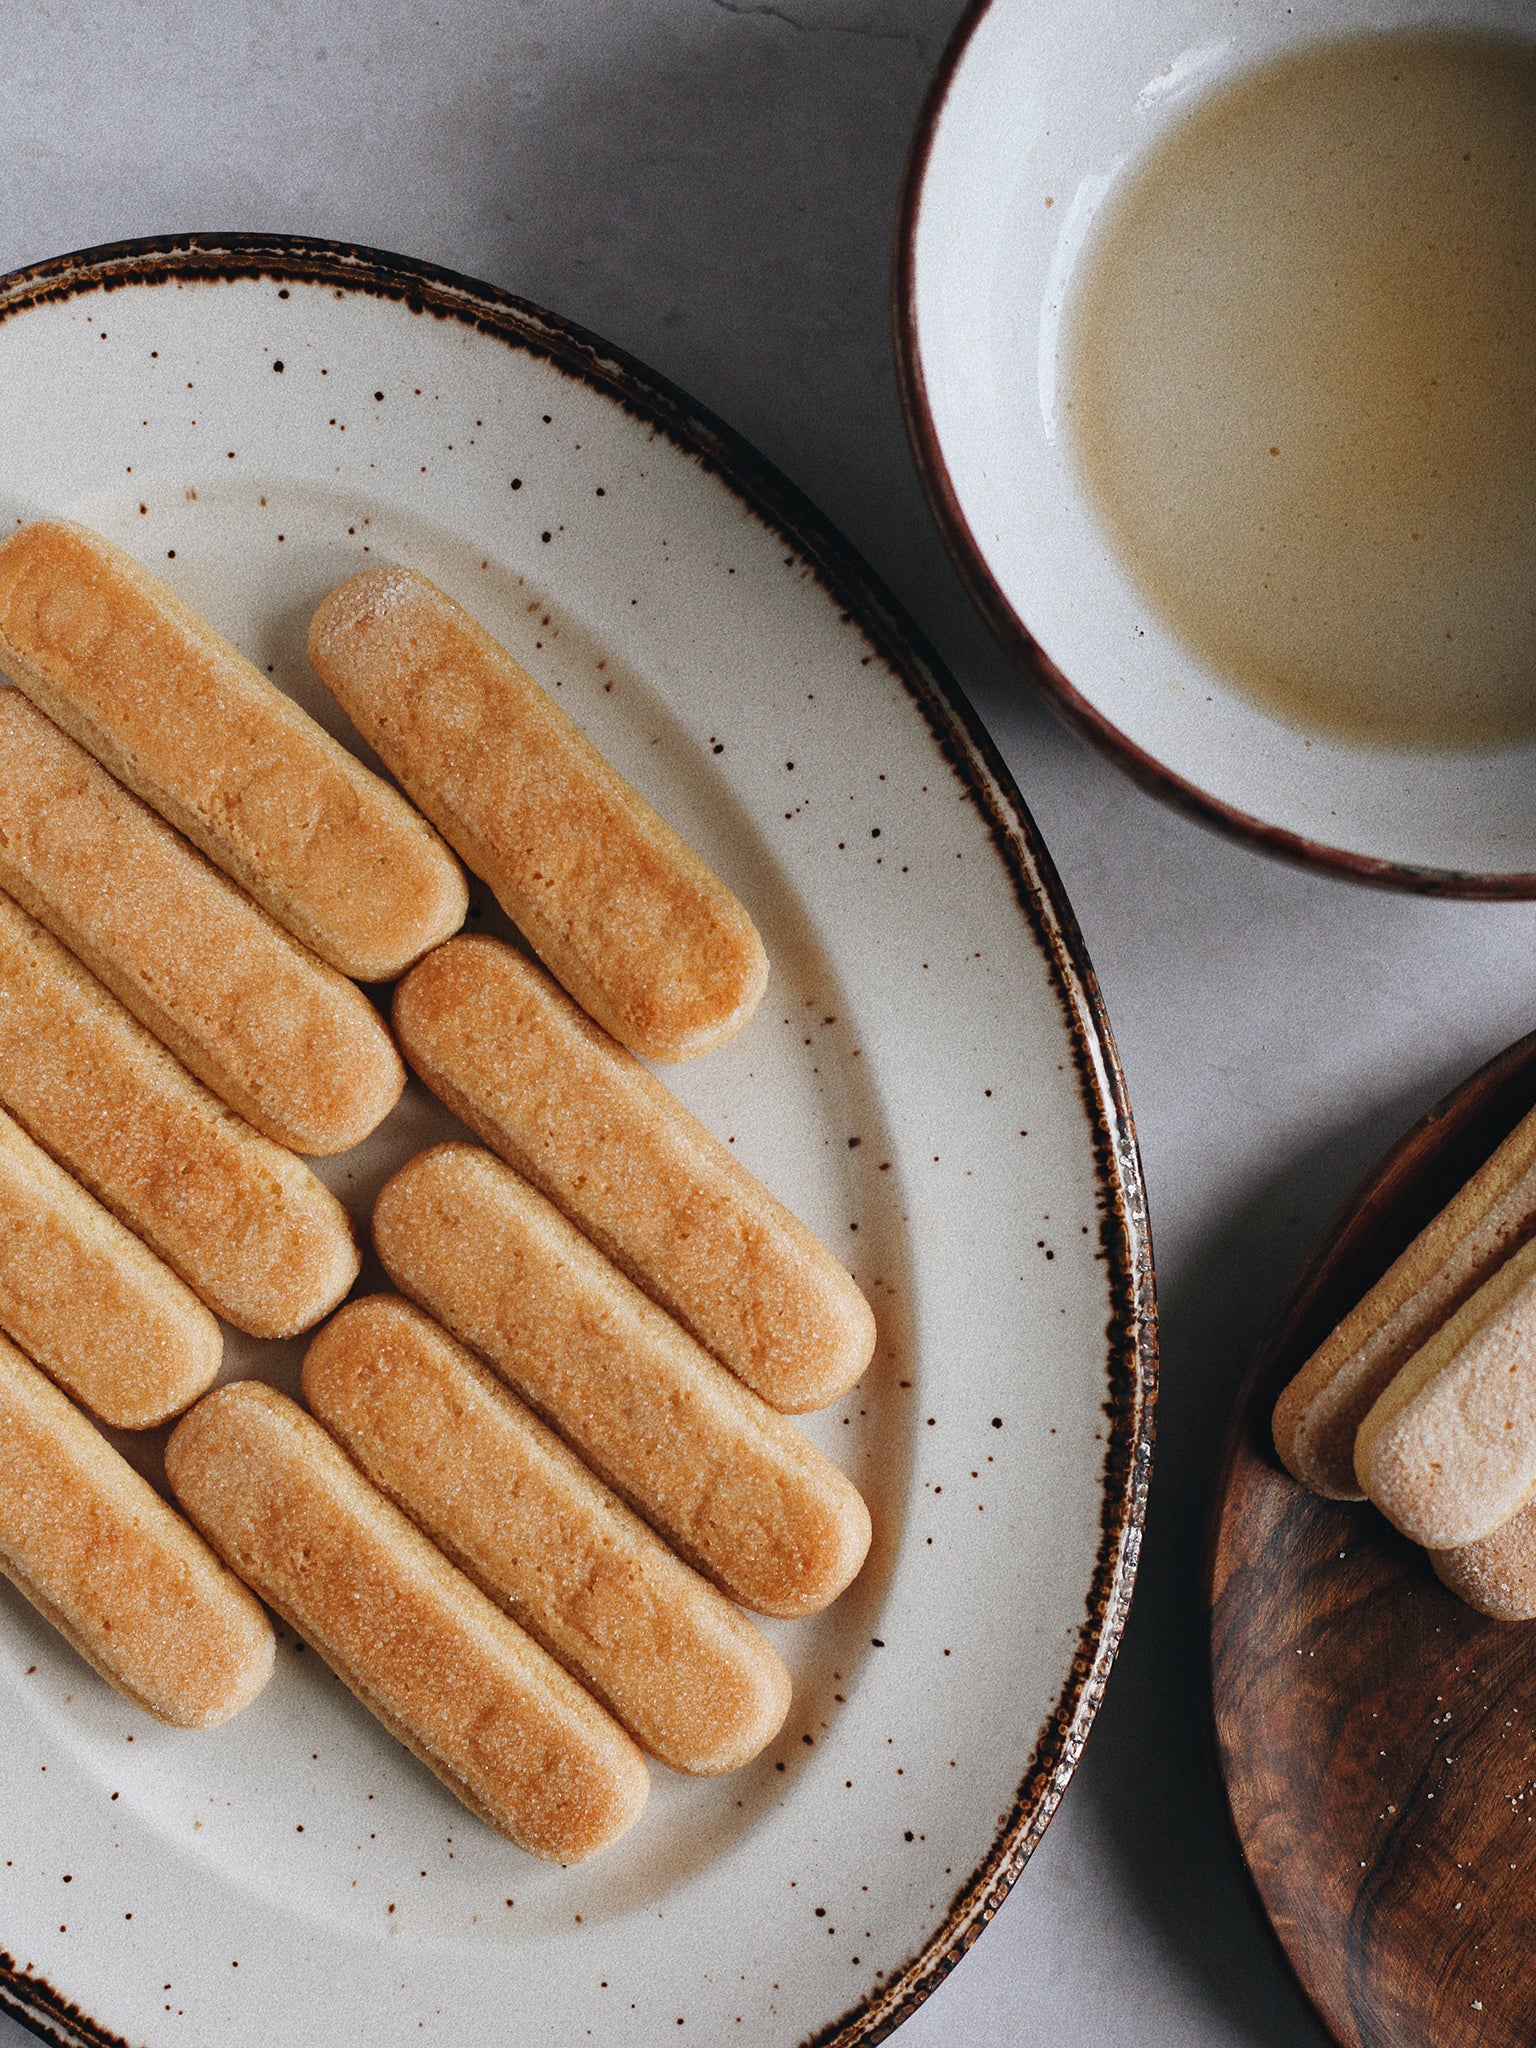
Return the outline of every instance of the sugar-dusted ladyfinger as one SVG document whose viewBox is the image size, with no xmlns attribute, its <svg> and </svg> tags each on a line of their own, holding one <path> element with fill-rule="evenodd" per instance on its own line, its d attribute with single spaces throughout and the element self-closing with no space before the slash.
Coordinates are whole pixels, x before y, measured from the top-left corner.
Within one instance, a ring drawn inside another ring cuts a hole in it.
<svg viewBox="0 0 1536 2048">
<path fill-rule="evenodd" d="M 209 1727 L 233 1715 L 263 1688 L 274 1664 L 274 1638 L 260 1606 L 193 1530 L 15 1347 L 0 1337 L 0 1569 L 112 1686 L 160 1720 L 182 1727 Z"/>
<path fill-rule="evenodd" d="M 301 1153 L 330 1154 L 351 1148 L 372 1131 L 400 1097 L 405 1071 L 377 1011 L 355 985 L 303 946 L 15 690 L 0 690 L 0 885 L 61 940 L 185 1066 L 262 1134 Z"/>
<path fill-rule="evenodd" d="M 779 1731 L 790 1701 L 790 1679 L 776 1651 L 739 1610 L 681 1561 L 492 1373 L 426 1315 L 398 1297 L 373 1297 L 346 1304 L 312 1340 L 302 1369 L 307 1405 L 375 1484 L 425 1531 L 448 1556 L 599 1697 L 649 1753 L 679 1772 L 718 1774 L 745 1764 Z"/>
<path fill-rule="evenodd" d="M 846 1587 L 862 1564 L 870 1539 L 869 1511 L 848 1478 L 791 1425 L 727 1372 L 512 1169 L 478 1147 L 448 1143 L 418 1156 L 397 1172 L 378 1197 L 373 1223 L 376 1248 L 394 1283 L 491 1364 L 578 1450 L 594 1470 L 707 1576 L 747 1607 L 781 1617 L 822 1609 Z"/>
<path fill-rule="evenodd" d="M 1536 1492 L 1536 1247 L 1534 1240 L 1512 1255 L 1405 1365 L 1363 1419 L 1356 1440 L 1356 1471 L 1361 1489 L 1401 1532 L 1435 1552 L 1477 1542 L 1490 1534 Z"/>
<path fill-rule="evenodd" d="M 228 1564 L 319 1652 L 364 1704 L 478 1816 L 531 1854 L 566 1863 L 581 1861 L 608 1845 L 640 1816 L 648 1789 L 647 1767 L 630 1739 L 560 1666 L 466 1578 L 361 1474 L 316 1421 L 286 1397 L 257 1382 L 244 1380 L 211 1393 L 178 1424 L 167 1448 L 165 1468 L 179 1502 Z"/>
<path fill-rule="evenodd" d="M 126 1429 L 150 1428 L 179 1413 L 213 1383 L 222 1355 L 222 1339 L 215 1318 L 177 1276 L 51 1159 L 0 1109 L 0 1328 L 73 1397 L 107 1424 Z"/>
<path fill-rule="evenodd" d="M 355 759 L 182 601 L 124 552 L 83 526 L 41 520 L 16 531 L 0 547 L 0 668 L 51 718 L 221 867 L 283 925 L 337 969 L 360 980 L 388 980 L 458 927 L 468 907 L 464 878 L 445 846 L 400 795 Z"/>
<path fill-rule="evenodd" d="M 766 986 L 767 960 L 748 913 L 724 884 L 592 745 L 553 700 L 481 626 L 427 579 L 410 570 L 385 568 L 356 576 L 326 598 L 311 623 L 310 656 L 320 678 L 387 766 L 497 899 L 559 981 L 605 1029 L 642 1055 L 670 1062 L 705 1052 L 744 1026 Z"/>
<path fill-rule="evenodd" d="M 0 1099 L 35 1140 L 182 1277 L 205 1304 L 238 1328 L 262 1337 L 290 1336 L 317 1323 L 343 1297 L 359 1270 L 359 1256 L 346 1211 L 305 1165 L 214 1099 L 60 944 L 7 896 L 0 894 Z"/>
<path fill-rule="evenodd" d="M 1528 1502 L 1483 1539 L 1454 1548 L 1430 1552 L 1430 1562 L 1445 1585 L 1466 1603 L 1495 1619 L 1516 1622 L 1536 1620 L 1536 1502 Z"/>
<path fill-rule="evenodd" d="M 1277 1452 L 1293 1476 L 1316 1492 L 1339 1500 L 1361 1497 L 1355 1471 L 1355 1436 L 1364 1417 L 1401 1368 L 1536 1230 L 1536 1112 L 1531 1113 L 1427 1226 L 1332 1333 L 1286 1388 L 1276 1407 L 1273 1427 Z"/>
<path fill-rule="evenodd" d="M 772 1406 L 789 1413 L 822 1407 L 847 1390 L 867 1367 L 876 1335 L 870 1307 L 843 1266 L 645 1067 L 583 1013 L 535 963 L 497 940 L 460 936 L 426 956 L 396 990 L 392 1021 L 409 1061 L 433 1091 L 499 1155 L 542 1190 L 613 1262 Z"/>
</svg>

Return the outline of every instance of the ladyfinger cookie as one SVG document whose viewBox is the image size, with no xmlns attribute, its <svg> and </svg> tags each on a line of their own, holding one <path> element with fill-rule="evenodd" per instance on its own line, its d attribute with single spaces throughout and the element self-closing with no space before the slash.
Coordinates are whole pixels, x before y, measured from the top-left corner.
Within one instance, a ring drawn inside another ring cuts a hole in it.
<svg viewBox="0 0 1536 2048">
<path fill-rule="evenodd" d="M 464 877 L 433 831 L 394 790 L 355 759 L 202 619 L 123 551 L 80 525 L 41 520 L 16 531 L 0 547 L 0 668 L 53 720 L 187 837 L 290 931 L 341 972 L 363 981 L 390 979 L 459 926 L 468 908 Z"/>
<path fill-rule="evenodd" d="M 398 1297 L 373 1297 L 346 1304 L 311 1341 L 302 1370 L 306 1404 L 380 1490 L 415 1521 L 443 1552 L 607 1705 L 643 1748 L 676 1771 L 713 1775 L 742 1766 L 776 1735 L 790 1703 L 790 1679 L 776 1651 L 740 1611 L 682 1562 L 472 1355 L 421 1312 Z"/>
<path fill-rule="evenodd" d="M 222 1339 L 214 1317 L 180 1279 L 47 1156 L 4 1111 L 0 1109 L 0 1328 L 76 1400 L 107 1424 L 126 1429 L 148 1429 L 179 1413 L 212 1384 L 222 1357 Z"/>
<path fill-rule="evenodd" d="M 347 1212 L 305 1165 L 215 1100 L 60 944 L 8 897 L 0 893 L 0 1099 L 35 1140 L 180 1275 L 206 1305 L 241 1330 L 262 1337 L 291 1336 L 319 1321 L 345 1295 L 360 1267 Z"/>
<path fill-rule="evenodd" d="M 45 926 L 196 1076 L 262 1134 L 300 1153 L 331 1154 L 359 1144 L 393 1107 L 404 1085 L 404 1069 L 376 1010 L 356 986 L 305 948 L 15 690 L 0 690 L 0 885 Z"/>
<path fill-rule="evenodd" d="M 871 1309 L 843 1266 L 644 1066 L 586 1016 L 534 962 L 495 940 L 460 936 L 426 957 L 396 989 L 392 1020 L 407 1058 L 430 1088 L 488 1145 L 536 1186 L 643 1290 L 673 1314 L 701 1344 L 774 1407 L 789 1413 L 822 1407 L 845 1392 L 867 1368 L 876 1338 Z"/>
<path fill-rule="evenodd" d="M 562 985 L 606 1030 L 642 1055 L 669 1062 L 695 1056 L 733 1035 L 750 1017 L 766 987 L 767 961 L 758 933 L 743 906 L 677 834 L 598 752 L 553 700 L 477 622 L 424 577 L 410 570 L 385 568 L 356 576 L 330 595 L 315 614 L 308 641 L 314 669 L 370 745 L 497 899 Z"/>
<path fill-rule="evenodd" d="M 1536 1502 L 1528 1502 L 1484 1538 L 1458 1547 L 1429 1553 L 1431 1564 L 1444 1584 L 1467 1604 L 1497 1620 L 1520 1622 L 1536 1619 Z"/>
<path fill-rule="evenodd" d="M 515 1172 L 478 1147 L 448 1143 L 412 1159 L 383 1187 L 372 1219 L 376 1249 L 395 1284 L 485 1359 L 569 1441 L 602 1478 L 695 1565 L 743 1605 L 770 1615 L 798 1616 L 821 1610 L 847 1586 L 862 1564 L 870 1539 L 869 1511 L 847 1477 L 789 1424 L 730 1375 Z"/>
<path fill-rule="evenodd" d="M 8 1342 L 0 1337 L 0 1571 L 113 1687 L 160 1720 L 186 1728 L 210 1727 L 230 1717 L 260 1692 L 274 1667 L 274 1635 L 259 1605 L 200 1538 L 47 1379 Z"/>
<path fill-rule="evenodd" d="M 1533 1240 L 1512 1256 L 1401 1369 L 1361 1423 L 1356 1442 L 1356 1471 L 1361 1489 L 1401 1532 L 1433 1551 L 1479 1542 L 1536 1492 L 1536 1244 Z"/>
<path fill-rule="evenodd" d="M 1362 1420 L 1402 1366 L 1484 1284 L 1510 1254 L 1536 1232 L 1536 1114 L 1529 1114 L 1337 1327 L 1281 1394 L 1272 1425 L 1277 1452 L 1293 1476 L 1314 1491 L 1337 1500 L 1361 1497 L 1355 1473 L 1355 1437 Z"/>
<path fill-rule="evenodd" d="M 263 1384 L 245 1380 L 212 1392 L 177 1425 L 166 1451 L 167 1475 L 180 1503 L 227 1563 L 321 1655 L 371 1712 L 484 1821 L 533 1855 L 571 1864 L 609 1845 L 639 1817 L 648 1791 L 647 1767 L 629 1738 L 565 1671 L 443 1557 L 412 1523 L 364 1478 L 320 1426 L 294 1403 Z"/>
</svg>

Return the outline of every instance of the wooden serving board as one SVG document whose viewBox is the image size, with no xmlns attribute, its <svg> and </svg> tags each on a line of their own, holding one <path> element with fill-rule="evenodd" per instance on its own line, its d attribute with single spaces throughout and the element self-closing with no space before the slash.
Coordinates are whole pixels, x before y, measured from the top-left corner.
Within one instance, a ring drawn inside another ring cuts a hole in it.
<svg viewBox="0 0 1536 2048">
<path fill-rule="evenodd" d="M 1208 1554 L 1215 1738 L 1240 1848 L 1273 1928 L 1301 1986 L 1343 2048 L 1528 2048 L 1536 2039 L 1536 1625 L 1496 1624 L 1463 1605 L 1439 1584 L 1425 1558 L 1366 1504 L 1327 1502 L 1299 1488 L 1276 1459 L 1269 1426 L 1276 1395 L 1320 1341 L 1536 1100 L 1536 1032 L 1491 1062 L 1436 1108 L 1385 1157 L 1330 1230 L 1240 1393 L 1214 1500 Z"/>
</svg>

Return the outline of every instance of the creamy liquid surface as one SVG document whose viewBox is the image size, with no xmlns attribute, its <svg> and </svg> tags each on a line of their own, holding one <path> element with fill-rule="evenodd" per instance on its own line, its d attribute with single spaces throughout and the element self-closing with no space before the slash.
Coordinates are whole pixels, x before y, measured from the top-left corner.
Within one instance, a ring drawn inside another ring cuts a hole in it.
<svg viewBox="0 0 1536 2048">
<path fill-rule="evenodd" d="M 1236 688 L 1285 721 L 1346 741 L 1424 750 L 1488 747 L 1536 739 L 1536 46 L 1442 32 L 1331 42 L 1254 71 L 1192 110 L 1126 179 L 1091 240 L 1069 307 L 1063 381 L 1068 435 L 1092 505 L 1163 624 Z"/>
</svg>

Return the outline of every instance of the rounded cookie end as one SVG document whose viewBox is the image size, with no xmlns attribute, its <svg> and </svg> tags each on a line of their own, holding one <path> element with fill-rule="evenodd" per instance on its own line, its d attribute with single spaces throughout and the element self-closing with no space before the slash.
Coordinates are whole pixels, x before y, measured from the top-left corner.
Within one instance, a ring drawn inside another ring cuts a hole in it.
<svg viewBox="0 0 1536 2048">
<path fill-rule="evenodd" d="M 351 1221 L 344 1208 L 317 1181 L 316 1186 L 325 1196 L 325 1212 L 314 1218 L 305 1244 L 295 1247 L 294 1261 L 282 1286 L 269 1285 L 248 1302 L 220 1307 L 226 1319 L 250 1336 L 272 1340 L 294 1338 L 314 1328 L 343 1301 L 361 1271 L 361 1255 Z"/>
<path fill-rule="evenodd" d="M 669 1004 L 660 994 L 646 1003 L 644 1015 L 635 1013 L 633 1005 L 605 1016 L 606 996 L 587 1001 L 585 992 L 571 989 L 593 1017 L 638 1056 L 664 1064 L 679 1064 L 706 1054 L 738 1035 L 757 1010 L 768 985 L 769 963 L 764 944 L 750 916 L 734 897 L 729 898 L 732 945 L 737 957 L 705 987 L 689 991 L 684 1000 Z"/>
<path fill-rule="evenodd" d="M 230 1589 L 242 1596 L 248 1610 L 237 1624 L 232 1615 L 221 1665 L 211 1682 L 171 1711 L 153 1709 L 156 1718 L 174 1726 L 191 1730 L 207 1729 L 222 1725 L 254 1701 L 267 1685 L 275 1668 L 276 1642 L 274 1631 L 256 1597 L 238 1582 Z"/>
</svg>

